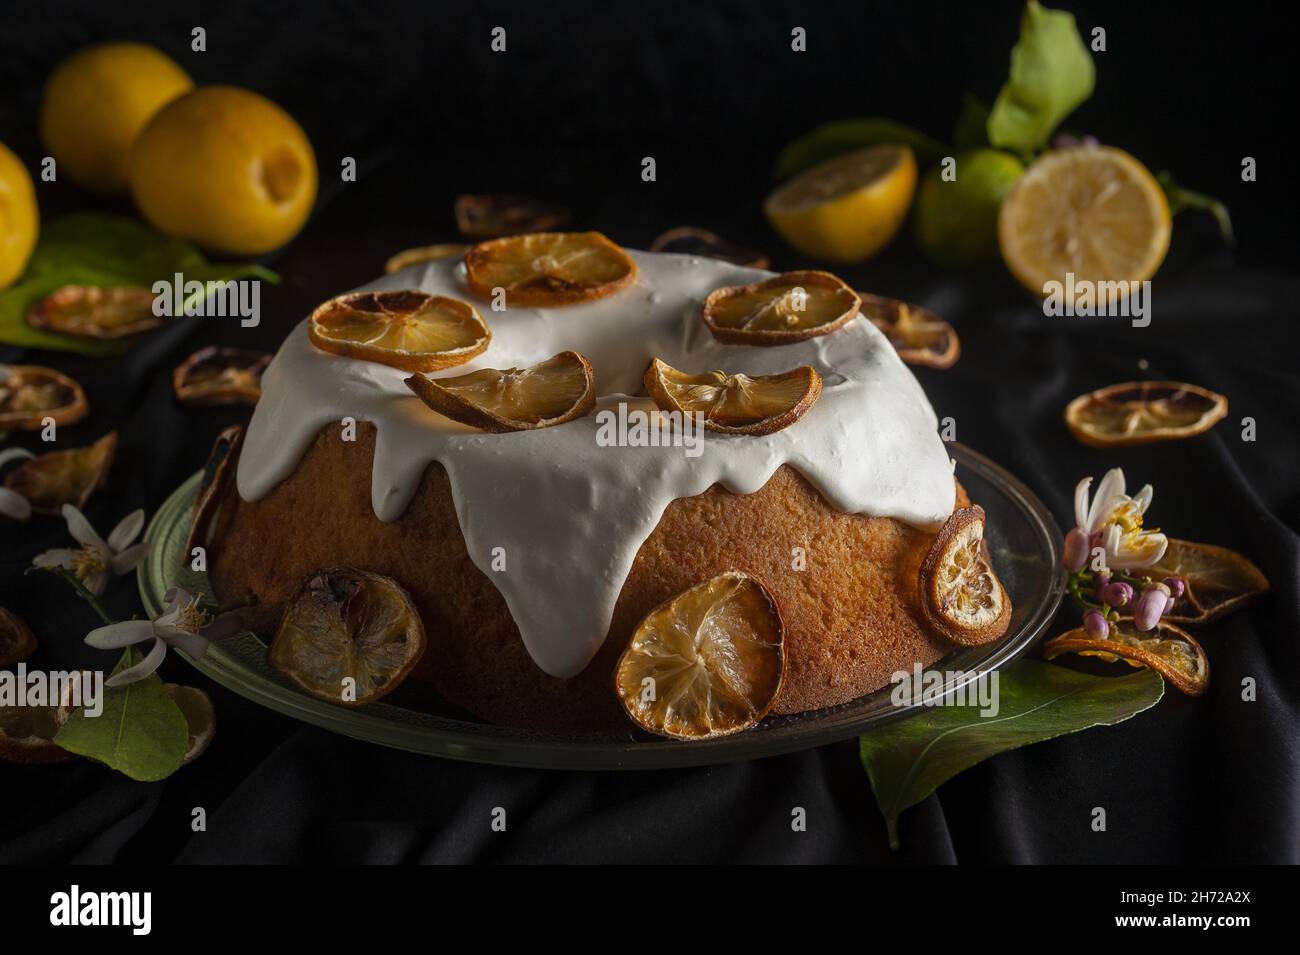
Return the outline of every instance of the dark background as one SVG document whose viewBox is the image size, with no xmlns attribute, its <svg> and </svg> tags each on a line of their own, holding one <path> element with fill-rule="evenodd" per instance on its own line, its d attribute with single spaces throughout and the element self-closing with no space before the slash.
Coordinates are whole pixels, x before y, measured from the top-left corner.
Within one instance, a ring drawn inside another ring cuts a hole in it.
<svg viewBox="0 0 1300 955">
<path fill-rule="evenodd" d="M 1153 325 L 1046 318 L 998 265 L 946 274 L 920 260 L 906 235 L 865 267 L 840 271 L 860 287 L 929 304 L 956 324 L 963 357 L 950 372 L 917 371 L 939 414 L 956 417 L 959 438 L 1024 478 L 1067 526 L 1073 482 L 1119 464 L 1133 483 L 1156 485 L 1152 519 L 1170 534 L 1239 548 L 1263 567 L 1276 590 L 1263 604 L 1199 632 L 1214 669 L 1209 695 L 1191 702 L 1171 689 L 1158 707 L 1117 728 L 1098 729 L 998 757 L 968 771 L 902 818 L 902 851 L 892 855 L 853 743 L 737 766 L 644 775 L 552 774 L 471 766 L 382 750 L 294 723 L 229 694 L 172 657 L 163 676 L 207 688 L 218 705 L 218 737 L 204 757 L 163 784 L 141 785 L 87 764 L 33 770 L 0 764 L 0 861 L 580 861 L 986 861 L 1075 862 L 1298 861 L 1300 854 L 1298 571 L 1300 378 L 1295 369 L 1298 292 L 1293 167 L 1281 150 L 1295 126 L 1289 5 L 1070 3 L 1083 33 L 1106 28 L 1108 52 L 1096 54 L 1097 93 L 1067 122 L 1230 204 L 1240 244 L 1225 250 L 1208 218 L 1178 217 L 1171 254 L 1153 285 Z M 1005 77 L 1020 3 L 370 4 L 353 3 L 88 4 L 0 2 L 0 137 L 35 170 L 43 153 L 35 133 L 41 85 L 55 63 L 90 41 L 131 38 L 159 45 L 200 83 L 227 82 L 267 94 L 301 121 L 315 147 L 323 184 L 317 211 L 301 236 L 270 260 L 286 282 L 263 291 L 261 328 L 178 322 L 120 359 L 94 360 L 0 347 L 0 360 L 52 364 L 86 383 L 94 412 L 60 437 L 80 445 L 115 427 L 123 439 L 112 478 L 87 511 L 103 531 L 134 506 L 152 510 L 203 461 L 214 434 L 247 411 L 180 411 L 170 396 L 170 369 L 198 345 L 216 341 L 272 349 L 317 301 L 373 278 L 397 249 L 456 238 L 451 199 L 461 191 L 523 192 L 571 204 L 576 222 L 638 248 L 673 225 L 702 225 L 768 252 L 778 270 L 808 264 L 781 244 L 759 213 L 779 146 L 826 119 L 886 115 L 947 139 L 965 91 L 991 101 Z M 1105 453 L 1077 446 L 1059 420 L 1066 401 L 1084 390 L 1139 376 L 1183 378 L 1228 394 L 1232 411 L 1212 433 L 1192 441 Z M 0 601 L 32 623 L 48 666 L 103 662 L 78 642 L 92 619 L 57 581 L 20 574 L 34 553 L 66 543 L 62 521 L 36 517 L 26 526 L 0 522 Z M 43 213 L 103 207 L 65 183 L 37 185 Z M 109 591 L 120 617 L 140 610 L 131 580 Z M 498 804 L 510 809 L 510 833 L 490 834 L 487 813 Z M 1108 807 L 1109 833 L 1089 831 L 1091 807 Z M 792 805 L 808 808 L 809 832 L 789 832 Z M 358 159 L 359 181 L 338 183 L 341 157 Z M 190 809 L 208 808 L 208 834 L 189 832 Z M 508 53 L 489 52 L 490 28 L 508 29 Z M 808 53 L 789 51 L 791 27 L 808 29 Z M 1259 702 L 1240 702 L 1242 677 L 1259 680 Z M 189 29 L 206 27 L 208 52 L 190 52 Z M 1258 159 L 1258 182 L 1240 181 L 1241 157 Z M 1240 418 L 1257 419 L 1258 442 L 1240 441 Z M 659 181 L 641 182 L 640 159 L 655 156 Z"/>
</svg>

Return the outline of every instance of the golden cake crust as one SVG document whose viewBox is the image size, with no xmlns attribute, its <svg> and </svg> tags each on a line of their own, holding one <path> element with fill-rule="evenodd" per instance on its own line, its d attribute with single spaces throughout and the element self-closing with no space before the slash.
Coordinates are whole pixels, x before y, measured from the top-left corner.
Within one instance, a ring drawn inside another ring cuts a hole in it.
<svg viewBox="0 0 1300 955">
<path fill-rule="evenodd" d="M 549 677 L 532 662 L 502 596 L 468 556 L 443 466 L 431 464 L 403 517 L 385 524 L 373 515 L 370 490 L 375 428 L 361 422 L 354 442 L 343 442 L 335 425 L 321 429 L 293 474 L 258 502 L 242 502 L 231 480 L 208 562 L 214 589 L 224 603 L 251 597 L 256 602 L 244 611 L 248 625 L 266 639 L 273 635 L 286 602 L 307 575 L 321 567 L 345 564 L 393 577 L 407 590 L 424 618 L 428 646 L 412 677 L 428 681 L 443 698 L 490 722 L 516 727 L 576 733 L 629 731 L 631 726 L 618 705 L 613 688 L 613 668 L 638 622 L 654 607 L 695 583 L 727 570 L 743 570 L 761 579 L 777 599 L 785 625 L 787 672 L 773 713 L 787 714 L 844 703 L 884 686 L 896 670 L 933 664 L 954 647 L 927 628 L 919 605 L 918 568 L 934 536 L 892 519 L 842 513 L 831 506 L 801 474 L 785 465 L 755 494 L 734 494 L 716 485 L 700 495 L 673 501 L 637 554 L 614 611 L 608 638 L 590 665 L 573 680 Z M 969 503 L 959 484 L 958 507 Z"/>
</svg>

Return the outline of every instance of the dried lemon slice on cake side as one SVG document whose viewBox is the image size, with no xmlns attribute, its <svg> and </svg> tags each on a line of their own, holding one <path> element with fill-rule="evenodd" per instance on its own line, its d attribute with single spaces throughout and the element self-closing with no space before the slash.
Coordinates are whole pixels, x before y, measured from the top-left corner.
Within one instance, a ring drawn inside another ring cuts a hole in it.
<svg viewBox="0 0 1300 955">
<path fill-rule="evenodd" d="M 1083 444 L 1094 447 L 1118 447 L 1181 439 L 1202 434 L 1227 415 L 1228 402 L 1225 396 L 1191 384 L 1170 381 L 1142 382 L 1134 381 L 1112 385 L 1077 397 L 1066 408 L 1064 418 L 1072 434 Z"/>
<path fill-rule="evenodd" d="M 657 359 L 653 359 L 643 378 L 649 394 L 661 410 L 692 415 L 702 412 L 706 428 L 726 434 L 768 435 L 792 425 L 808 411 L 820 396 L 822 385 L 821 376 L 811 366 L 805 365 L 780 374 L 764 376 L 731 374 L 718 370 L 693 375 L 682 372 Z"/>
<path fill-rule="evenodd" d="M 990 562 L 984 535 L 985 516 L 981 507 L 973 506 L 955 510 L 945 523 L 922 562 L 919 575 L 921 609 L 932 627 L 955 643 L 966 645 L 983 644 L 999 638 L 1005 633 L 1010 622 L 1011 602 Z"/>
<path fill-rule="evenodd" d="M 382 697 L 398 687 L 423 654 L 426 641 L 421 617 L 404 589 L 389 577 L 347 567 L 320 570 L 309 576 L 287 606 L 269 651 L 270 661 L 278 670 L 310 694 L 330 702 L 359 707 Z"/>
<path fill-rule="evenodd" d="M 859 292 L 862 301 L 861 312 L 886 335 L 901 359 L 908 364 L 943 369 L 951 367 L 960 357 L 960 341 L 952 326 L 929 310 L 898 300 Z"/>
<path fill-rule="evenodd" d="M 15 429 L 35 430 L 44 427 L 45 419 L 50 418 L 57 425 L 69 425 L 84 418 L 90 408 L 83 388 L 77 381 L 52 369 L 40 366 L 0 365 L 0 432 Z"/>
<path fill-rule="evenodd" d="M 834 332 L 855 317 L 859 313 L 860 297 L 846 283 L 830 273 L 813 270 L 789 272 L 747 285 L 715 289 L 705 300 L 702 313 L 703 319 L 716 340 L 729 344 L 756 345 L 777 345 L 793 343 Z"/>
<path fill-rule="evenodd" d="M 117 442 L 117 432 L 111 432 L 89 446 L 51 452 L 26 460 L 6 477 L 4 485 L 28 499 L 34 512 L 58 516 L 64 503 L 83 508 L 92 493 L 105 482 L 114 458 Z"/>
<path fill-rule="evenodd" d="M 504 289 L 507 304 L 532 307 L 553 307 L 600 299 L 613 295 L 634 281 L 637 273 L 636 265 L 624 250 L 599 232 L 577 233 L 535 233 L 491 240 L 475 245 L 465 256 L 466 278 L 471 291 L 484 298 L 491 298 L 495 288 Z"/>
<path fill-rule="evenodd" d="M 1043 649 L 1045 657 L 1050 660 L 1062 654 L 1071 652 L 1115 662 L 1122 660 L 1135 668 L 1145 666 L 1158 672 L 1183 692 L 1191 696 L 1200 696 L 1206 691 L 1209 681 L 1209 663 L 1204 651 L 1196 640 L 1183 629 L 1162 621 L 1150 632 L 1137 631 L 1130 622 L 1120 621 L 1110 623 L 1110 635 L 1104 639 L 1093 638 L 1081 627 L 1045 642 Z"/>
<path fill-rule="evenodd" d="M 310 316 L 308 328 L 310 341 L 320 349 L 341 356 L 383 364 L 409 371 L 434 371 L 463 364 L 485 351 L 491 339 L 490 329 L 478 311 L 467 302 L 414 290 L 348 293 L 323 303 Z"/>
<path fill-rule="evenodd" d="M 587 359 L 576 352 L 566 351 L 524 369 L 484 369 L 449 378 L 431 379 L 416 374 L 404 380 L 407 386 L 430 408 L 452 419 L 489 432 L 502 433 L 551 427 L 585 415 L 594 407 L 596 398 L 594 373 Z"/>
<path fill-rule="evenodd" d="M 160 320 L 153 312 L 155 296 L 149 289 L 138 287 L 118 287 L 104 288 L 93 286 L 67 285 L 39 300 L 28 312 L 27 321 L 31 327 L 50 332 L 100 339 L 117 339 L 149 330 L 160 325 Z"/>
<path fill-rule="evenodd" d="M 639 727 L 659 735 L 686 740 L 702 740 L 740 732 L 758 724 L 774 704 L 782 684 L 785 662 L 782 619 L 774 599 L 760 580 L 740 571 L 728 571 L 685 591 L 651 611 L 636 628 L 615 669 L 616 693 L 627 714 Z"/>
</svg>

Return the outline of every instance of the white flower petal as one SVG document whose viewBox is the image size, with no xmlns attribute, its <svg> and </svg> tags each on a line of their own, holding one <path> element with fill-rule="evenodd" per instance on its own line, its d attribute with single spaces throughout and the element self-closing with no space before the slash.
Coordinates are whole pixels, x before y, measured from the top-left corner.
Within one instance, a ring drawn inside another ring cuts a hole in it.
<svg viewBox="0 0 1300 955">
<path fill-rule="evenodd" d="M 25 521 L 31 516 L 31 506 L 29 501 L 21 495 L 7 488 L 0 487 L 0 514 L 19 521 Z"/>
<path fill-rule="evenodd" d="M 183 588 L 176 586 L 172 586 L 164 593 L 164 602 L 171 606 L 182 606 L 190 604 L 193 600 L 192 595 Z"/>
<path fill-rule="evenodd" d="M 113 688 L 120 687 L 139 681 L 156 671 L 163 661 L 166 653 L 166 645 L 162 640 L 158 639 L 148 654 L 141 663 L 121 671 L 107 680 L 105 686 Z"/>
<path fill-rule="evenodd" d="M 1125 479 L 1121 469 L 1115 468 L 1106 473 L 1099 484 L 1088 513 L 1088 526 L 1083 528 L 1090 533 L 1100 529 L 1113 510 L 1115 502 L 1125 496 Z"/>
<path fill-rule="evenodd" d="M 138 537 L 144 526 L 145 518 L 143 509 L 138 509 L 125 516 L 112 530 L 107 540 L 108 547 L 115 553 L 122 551 L 127 547 Z"/>
<path fill-rule="evenodd" d="M 127 573 L 142 561 L 148 552 L 148 544 L 142 543 L 127 548 L 113 556 L 110 562 L 110 566 L 113 574 L 120 575 Z"/>
<path fill-rule="evenodd" d="M 207 651 L 209 642 L 205 637 L 197 634 L 179 630 L 165 638 L 166 643 L 183 652 L 192 658 L 201 658 Z"/>
<path fill-rule="evenodd" d="M 46 568 L 57 567 L 70 570 L 75 551 L 65 548 L 55 548 L 42 553 L 33 558 L 32 564 L 37 567 Z"/>
<path fill-rule="evenodd" d="M 1088 515 L 1088 491 L 1092 482 L 1092 477 L 1085 477 L 1076 484 L 1074 503 L 1076 526 L 1086 532 L 1090 532 L 1087 527 Z"/>
<path fill-rule="evenodd" d="M 102 596 L 106 590 L 112 575 L 108 569 L 95 573 L 82 579 L 83 585 L 93 594 L 97 597 Z"/>
<path fill-rule="evenodd" d="M 1138 515 L 1143 515 L 1149 506 L 1153 497 L 1153 489 L 1152 485 L 1148 484 L 1141 488 L 1132 500 Z"/>
<path fill-rule="evenodd" d="M 152 622 L 145 620 L 129 620 L 108 625 L 91 631 L 84 639 L 86 644 L 97 649 L 118 649 L 156 637 Z"/>
<path fill-rule="evenodd" d="M 70 504 L 63 504 L 61 512 L 67 523 L 68 529 L 73 538 L 83 545 L 94 545 L 105 550 L 106 545 L 79 509 Z"/>
<path fill-rule="evenodd" d="M 32 452 L 22 448 L 16 447 L 11 447 L 0 451 L 0 466 L 14 460 L 20 460 L 33 458 L 35 456 Z"/>
</svg>

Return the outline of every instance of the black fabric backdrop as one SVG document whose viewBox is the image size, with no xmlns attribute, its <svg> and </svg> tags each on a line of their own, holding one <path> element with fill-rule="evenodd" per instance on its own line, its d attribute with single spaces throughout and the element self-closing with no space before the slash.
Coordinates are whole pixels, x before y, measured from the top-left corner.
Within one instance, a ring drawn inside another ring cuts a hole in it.
<svg viewBox="0 0 1300 955">
<path fill-rule="evenodd" d="M 1134 484 L 1155 484 L 1152 519 L 1170 534 L 1239 548 L 1264 568 L 1276 591 L 1262 603 L 1200 632 L 1214 671 L 1209 694 L 1193 702 L 1170 690 L 1159 706 L 1131 720 L 996 757 L 966 772 L 902 818 L 902 850 L 892 854 L 853 743 L 746 764 L 673 772 L 586 775 L 501 769 L 414 756 L 351 741 L 261 710 L 169 658 L 164 678 L 206 687 L 216 701 L 219 734 L 204 758 L 161 784 L 138 784 L 87 763 L 37 769 L 0 764 L 0 862 L 578 861 L 989 862 L 1296 862 L 1300 857 L 1300 600 L 1300 521 L 1294 198 L 1274 125 L 1296 77 L 1269 6 L 1245 23 L 1185 5 L 1072 4 L 1082 27 L 1105 26 L 1096 97 L 1069 122 L 1231 203 L 1242 242 L 1224 251 L 1207 221 L 1179 218 L 1172 251 L 1153 288 L 1153 324 L 1137 330 L 1121 320 L 1047 319 L 998 267 L 946 275 L 920 261 L 906 236 L 872 264 L 844 273 L 860 287 L 917 301 L 944 313 L 960 330 L 964 355 L 950 372 L 917 371 L 939 414 L 956 418 L 959 438 L 1026 480 L 1067 527 L 1074 481 L 1119 464 Z M 318 210 L 302 235 L 271 261 L 286 282 L 264 290 L 260 328 L 185 320 L 157 334 L 122 360 L 100 361 L 0 347 L 0 360 L 50 363 L 86 383 L 94 412 L 61 437 L 77 445 L 117 428 L 123 440 L 110 482 L 88 509 L 102 529 L 136 506 L 151 511 L 203 461 L 214 435 L 246 410 L 181 411 L 170 397 L 170 368 L 198 345 L 216 342 L 272 349 L 314 302 L 374 277 L 393 250 L 456 237 L 450 201 L 460 191 L 521 191 L 571 203 L 578 221 L 636 248 L 670 225 L 699 224 L 770 252 L 777 269 L 808 264 L 780 244 L 758 212 L 778 146 L 817 122 L 850 115 L 891 115 L 945 136 L 965 89 L 991 99 L 1004 75 L 1020 6 L 1010 1 L 977 5 L 767 4 L 545 5 L 227 3 L 218 11 L 173 4 L 0 4 L 0 138 L 36 168 L 35 112 L 42 80 L 58 59 L 89 40 L 129 37 L 159 44 L 201 81 L 247 85 L 276 99 L 302 122 L 315 143 L 324 184 Z M 1142 376 L 1191 380 L 1229 395 L 1232 411 L 1210 434 L 1187 442 L 1102 453 L 1076 445 L 1059 419 L 1070 397 L 1100 385 Z M 57 580 L 21 575 L 32 555 L 66 542 L 62 521 L 36 517 L 26 526 L 0 521 L 0 602 L 28 620 L 43 642 L 39 663 L 61 667 L 103 662 L 79 642 L 93 619 Z M 44 214 L 97 205 L 61 182 L 37 187 Z M 108 599 L 119 616 L 139 612 L 133 581 L 118 582 Z M 510 52 L 490 54 L 488 30 L 506 26 Z M 789 53 L 791 26 L 808 28 L 809 53 Z M 357 183 L 336 182 L 342 156 L 360 161 Z M 1240 182 L 1241 156 L 1258 158 L 1259 182 Z M 206 27 L 208 52 L 189 52 L 191 27 Z M 807 808 L 808 832 L 790 831 L 791 806 Z M 1108 832 L 1090 831 L 1091 807 L 1107 807 Z M 640 182 L 640 159 L 657 158 L 658 182 Z M 489 830 L 494 806 L 508 809 L 508 833 Z M 190 832 L 193 807 L 208 810 L 208 833 Z M 1240 700 L 1244 677 L 1258 680 L 1258 701 Z M 1258 440 L 1240 440 L 1244 416 L 1257 420 Z"/>
</svg>

